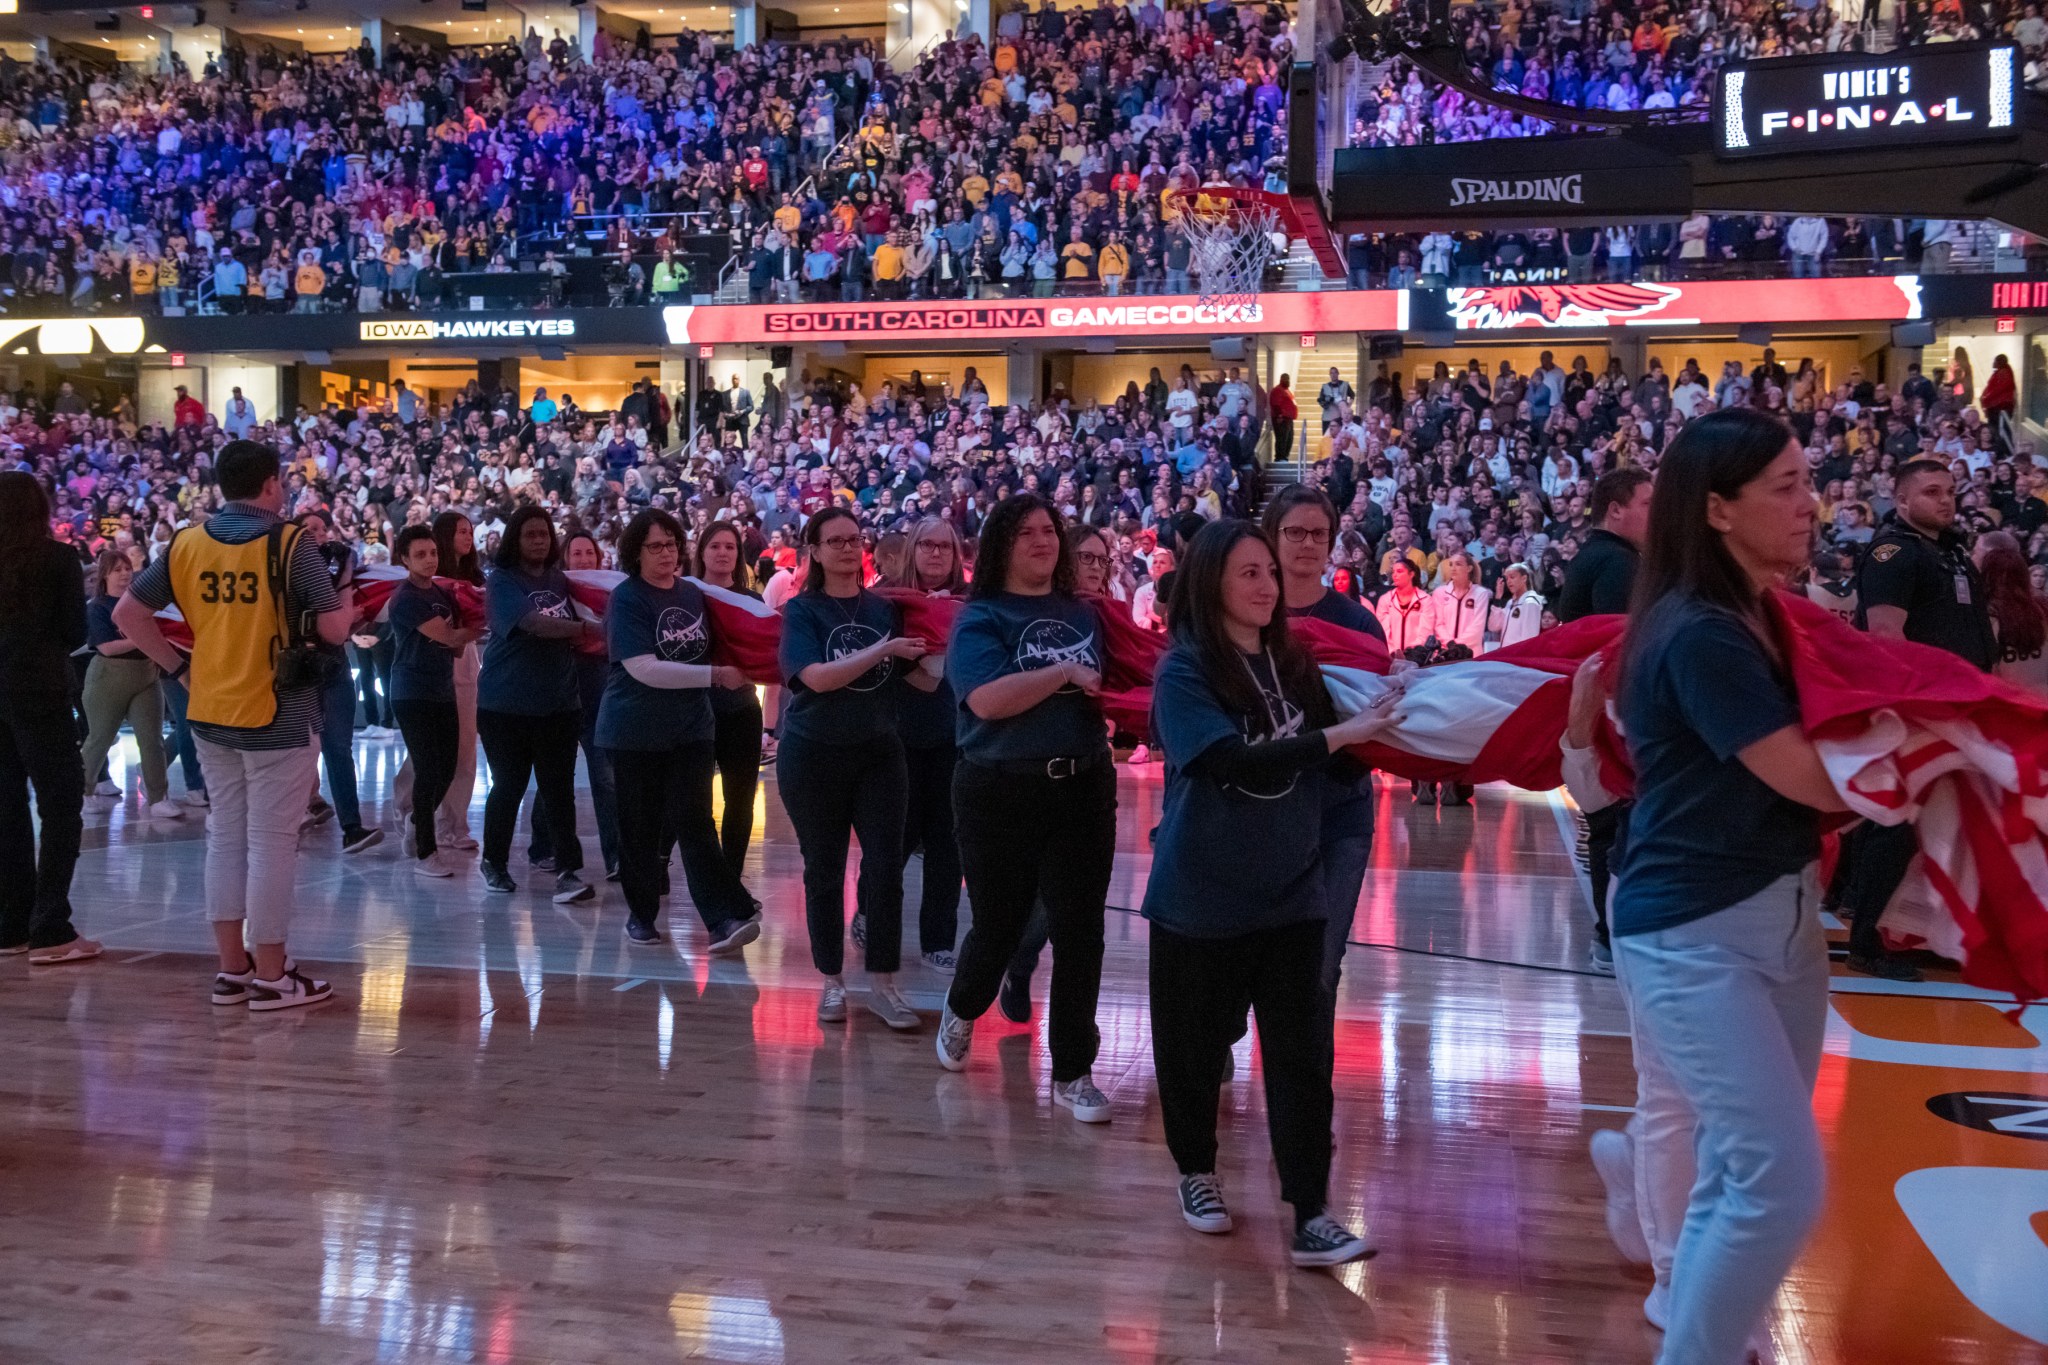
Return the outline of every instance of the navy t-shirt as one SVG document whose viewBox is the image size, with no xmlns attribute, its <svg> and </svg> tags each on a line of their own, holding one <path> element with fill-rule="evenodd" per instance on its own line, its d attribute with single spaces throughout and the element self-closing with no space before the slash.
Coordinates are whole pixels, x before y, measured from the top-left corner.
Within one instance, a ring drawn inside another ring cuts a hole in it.
<svg viewBox="0 0 2048 1365">
<path fill-rule="evenodd" d="M 478 684 L 479 709 L 530 716 L 551 715 L 580 709 L 574 646 L 569 638 L 546 639 L 516 628 L 530 611 L 563 620 L 577 620 L 567 577 L 558 569 L 531 576 L 517 569 L 496 569 L 485 582 L 484 600 L 489 636 L 483 655 Z"/>
<path fill-rule="evenodd" d="M 597 744 L 610 748 L 653 751 L 711 742 L 713 730 L 708 688 L 669 688 L 650 686 L 630 676 L 623 663 L 627 659 L 650 654 L 664 663 L 709 664 L 711 645 L 710 624 L 700 590 L 683 578 L 664 591 L 635 576 L 627 577 L 613 590 L 605 618 L 610 665 L 595 732 Z"/>
<path fill-rule="evenodd" d="M 812 665 L 841 659 L 898 634 L 896 610 L 886 599 L 862 589 L 856 598 L 833 598 L 822 592 L 800 592 L 785 603 L 778 664 L 790 692 L 779 722 L 781 735 L 826 744 L 860 744 L 894 732 L 897 721 L 896 659 L 884 660 L 843 688 L 815 693 L 798 682 L 798 674 Z"/>
<path fill-rule="evenodd" d="M 1610 918 L 1615 935 L 1638 935 L 1699 919 L 1746 899 L 1781 877 L 1799 872 L 1819 855 L 1818 813 L 1775 792 L 1739 762 L 1738 751 L 1800 719 L 1795 691 L 1741 618 L 1727 609 L 1685 596 L 1669 596 L 1630 626 L 1637 635 L 1619 708 L 1635 770 L 1636 796 Z"/>
<path fill-rule="evenodd" d="M 435 583 L 421 589 L 408 579 L 400 584 L 390 598 L 388 613 L 393 651 L 390 679 L 392 700 L 454 702 L 453 663 L 457 652 L 419 633 L 420 625 L 436 619 L 453 624 L 460 620 L 456 602 L 449 590 Z"/>
<path fill-rule="evenodd" d="M 1178 643 L 1163 656 L 1154 681 L 1151 734 L 1165 752 L 1165 795 L 1142 912 L 1146 917 L 1178 933 L 1201 938 L 1229 937 L 1327 917 L 1320 858 L 1321 769 L 1298 773 L 1255 790 L 1232 786 L 1186 771 L 1210 747 L 1233 737 L 1255 743 L 1304 734 L 1309 728 L 1303 710 L 1283 696 L 1265 655 L 1244 657 L 1263 698 L 1261 712 L 1249 715 L 1228 709 L 1208 681 L 1194 648 Z"/>
<path fill-rule="evenodd" d="M 957 703 L 957 739 L 963 758 L 988 763 L 1059 758 L 1092 758 L 1107 748 L 1106 724 L 1098 701 L 1068 684 L 1022 714 L 999 720 L 981 720 L 966 703 L 976 689 L 1010 674 L 1076 662 L 1100 672 L 1102 656 L 1095 609 L 1086 602 L 1056 592 L 1037 596 L 1006 593 L 969 601 L 956 618 L 947 652 L 947 671 Z"/>
<path fill-rule="evenodd" d="M 86 643 L 97 652 L 100 645 L 123 638 L 122 634 L 113 622 L 113 611 L 119 599 L 104 595 L 97 595 L 88 601 L 86 614 L 87 622 Z M 125 653 L 118 653 L 111 657 L 141 657 L 139 650 L 132 650 Z"/>
<path fill-rule="evenodd" d="M 1346 808 L 1371 801 L 1373 794 L 1368 767 L 1347 755 L 1337 755 L 1324 771 L 1326 826 L 1334 833 L 1355 831 L 1358 819 L 1371 820 L 1370 808 L 1362 812 Z M 1308 617 L 1373 637 L 1385 645 L 1387 641 L 1385 630 L 1374 613 L 1333 588 L 1326 588 L 1322 597 L 1306 608 L 1288 608 L 1289 618 Z"/>
</svg>

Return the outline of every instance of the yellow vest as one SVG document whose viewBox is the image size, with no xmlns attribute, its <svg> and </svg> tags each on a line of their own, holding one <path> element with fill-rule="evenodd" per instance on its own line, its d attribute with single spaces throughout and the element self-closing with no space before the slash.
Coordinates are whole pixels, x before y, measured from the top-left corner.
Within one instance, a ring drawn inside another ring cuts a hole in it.
<svg viewBox="0 0 2048 1365">
<path fill-rule="evenodd" d="M 279 604 L 271 589 L 268 534 L 238 545 L 224 544 L 200 526 L 177 534 L 170 548 L 170 569 L 173 597 L 192 632 L 194 643 L 188 685 L 190 690 L 189 717 L 196 722 L 245 729 L 265 727 L 276 718 L 275 666 L 285 637 Z M 286 525 L 280 547 L 280 564 L 288 563 L 301 528 Z"/>
</svg>

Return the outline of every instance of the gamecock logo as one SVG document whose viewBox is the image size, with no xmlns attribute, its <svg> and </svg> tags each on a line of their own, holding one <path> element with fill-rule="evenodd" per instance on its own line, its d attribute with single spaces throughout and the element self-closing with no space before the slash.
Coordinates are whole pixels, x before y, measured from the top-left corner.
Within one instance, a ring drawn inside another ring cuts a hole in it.
<svg viewBox="0 0 2048 1365">
<path fill-rule="evenodd" d="M 1660 312 L 1683 295 L 1677 286 L 1633 283 L 1523 284 L 1448 289 L 1446 306 L 1458 330 L 1486 330 L 1532 327 L 1542 328 L 1597 327 Z"/>
</svg>

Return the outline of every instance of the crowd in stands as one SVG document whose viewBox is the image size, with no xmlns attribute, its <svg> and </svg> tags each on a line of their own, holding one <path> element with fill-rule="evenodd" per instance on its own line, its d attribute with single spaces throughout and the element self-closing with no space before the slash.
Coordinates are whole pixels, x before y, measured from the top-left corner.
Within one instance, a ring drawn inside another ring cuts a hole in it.
<svg viewBox="0 0 2048 1365">
<path fill-rule="evenodd" d="M 1846 578 L 1833 552 L 1855 553 L 1890 511 L 1891 469 L 1926 454 L 1956 469 L 1963 531 L 2010 530 L 2039 575 L 2048 563 L 2048 467 L 2013 426 L 2014 376 L 2001 359 L 1980 382 L 1963 359 L 1889 383 L 1767 357 L 1752 369 L 1652 359 L 1641 375 L 1545 357 L 1536 372 L 1380 369 L 1358 390 L 1334 371 L 1264 388 L 1243 371 L 1152 373 L 1107 403 L 1055 392 L 1046 402 L 996 405 L 972 368 L 956 389 L 916 374 L 869 394 L 840 378 L 804 375 L 784 389 L 767 374 L 757 395 L 739 380 L 699 398 L 694 439 L 683 439 L 683 407 L 644 382 L 615 414 L 584 414 L 569 396 L 490 394 L 472 386 L 439 406 L 404 392 L 381 404 L 298 412 L 281 424 L 241 421 L 186 398 L 172 427 L 138 426 L 127 403 L 96 414 L 66 385 L 47 401 L 0 402 L 4 454 L 40 475 L 50 489 L 58 534 L 88 559 L 111 547 L 144 564 L 218 504 L 208 459 L 234 432 L 277 443 L 288 456 L 291 512 L 328 509 L 339 538 L 367 563 L 383 561 L 399 530 L 453 508 L 470 518 L 487 556 L 517 506 L 536 501 L 561 523 L 589 529 L 608 558 L 626 520 L 642 506 L 670 509 L 691 529 L 732 520 L 763 577 L 793 565 L 802 521 L 825 506 L 847 505 L 861 521 L 871 553 L 885 559 L 922 516 L 948 520 L 970 546 L 992 505 L 1017 490 L 1042 491 L 1076 521 L 1105 530 L 1115 551 L 1110 590 L 1147 614 L 1152 581 L 1207 520 L 1256 510 L 1266 492 L 1263 457 L 1297 458 L 1343 512 L 1332 581 L 1355 598 L 1380 598 L 1404 561 L 1424 592 L 1471 582 L 1501 601 L 1535 597 L 1554 606 L 1568 564 L 1592 532 L 1595 482 L 1615 469 L 1655 470 L 1658 453 L 1688 419 L 1719 407 L 1750 405 L 1784 417 L 1807 445 L 1823 510 L 1823 577 Z"/>
</svg>

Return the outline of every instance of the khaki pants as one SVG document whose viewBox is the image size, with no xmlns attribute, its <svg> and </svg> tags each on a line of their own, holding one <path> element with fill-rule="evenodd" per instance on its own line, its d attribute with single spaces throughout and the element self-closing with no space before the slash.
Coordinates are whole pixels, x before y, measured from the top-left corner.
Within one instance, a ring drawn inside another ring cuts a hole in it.
<svg viewBox="0 0 2048 1365">
<path fill-rule="evenodd" d="M 168 796 L 166 756 L 163 741 L 163 715 L 157 666 L 147 659 L 115 659 L 96 653 L 89 663 L 83 687 L 83 703 L 90 727 L 82 754 L 87 790 L 91 789 L 117 738 L 124 719 L 132 726 L 140 755 L 145 793 L 151 804 Z"/>
</svg>

